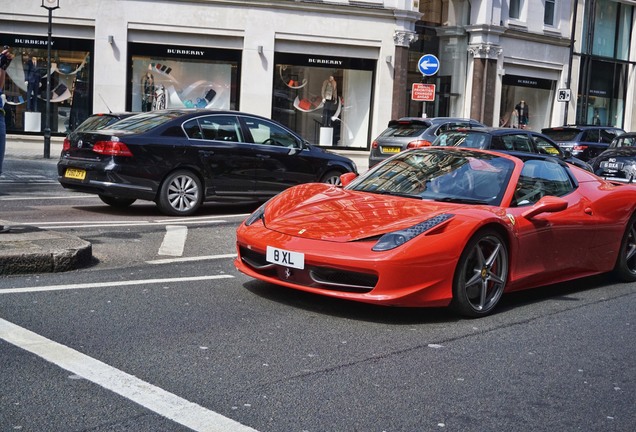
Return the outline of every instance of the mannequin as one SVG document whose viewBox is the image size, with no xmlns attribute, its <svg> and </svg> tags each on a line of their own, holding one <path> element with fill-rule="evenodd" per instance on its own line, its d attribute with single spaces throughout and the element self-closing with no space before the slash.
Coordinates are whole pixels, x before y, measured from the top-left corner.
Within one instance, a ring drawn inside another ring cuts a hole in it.
<svg viewBox="0 0 636 432">
<path fill-rule="evenodd" d="M 152 110 L 155 97 L 155 91 L 154 78 L 151 72 L 149 70 L 142 78 L 142 97 L 141 110 L 144 112 Z"/>
<path fill-rule="evenodd" d="M 26 63 L 25 68 L 25 82 L 27 86 L 27 111 L 33 112 L 38 110 L 37 106 L 38 104 L 38 98 L 40 82 L 42 75 L 41 65 L 39 65 L 39 59 L 33 55 Z"/>
<path fill-rule="evenodd" d="M 332 127 L 332 118 L 337 108 L 338 99 L 337 90 L 337 83 L 333 76 L 328 76 L 330 77 L 323 82 L 321 92 L 323 105 L 322 122 L 323 127 Z"/>
<path fill-rule="evenodd" d="M 526 129 L 528 125 L 529 121 L 529 108 L 525 100 L 521 100 L 520 103 L 515 106 L 515 110 L 516 110 L 518 114 L 519 128 Z"/>
</svg>

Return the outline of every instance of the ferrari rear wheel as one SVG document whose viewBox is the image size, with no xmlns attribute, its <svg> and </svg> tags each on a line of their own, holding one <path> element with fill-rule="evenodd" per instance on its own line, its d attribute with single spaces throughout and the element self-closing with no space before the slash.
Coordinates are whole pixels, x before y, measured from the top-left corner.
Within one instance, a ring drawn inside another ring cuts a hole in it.
<svg viewBox="0 0 636 432">
<path fill-rule="evenodd" d="M 157 204 L 162 212 L 169 215 L 182 216 L 190 215 L 196 212 L 200 207 L 202 200 L 202 184 L 198 177 L 192 172 L 185 170 L 179 170 L 169 175 L 165 180 L 161 186 L 157 200 Z"/>
<path fill-rule="evenodd" d="M 501 235 L 492 230 L 486 230 L 478 233 L 469 241 L 460 258 L 454 275 L 452 308 L 460 314 L 471 317 L 479 317 L 487 315 L 495 308 L 503 293 L 507 281 L 509 266 L 507 246 Z"/>
<path fill-rule="evenodd" d="M 614 270 L 615 275 L 620 281 L 631 282 L 636 281 L 636 215 L 633 215 L 629 221 L 622 239 L 618 257 Z"/>
</svg>

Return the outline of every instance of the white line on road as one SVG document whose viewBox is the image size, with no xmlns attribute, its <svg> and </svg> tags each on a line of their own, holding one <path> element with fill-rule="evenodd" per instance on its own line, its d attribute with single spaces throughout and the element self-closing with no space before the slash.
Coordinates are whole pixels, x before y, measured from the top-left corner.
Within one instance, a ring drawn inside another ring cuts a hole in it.
<svg viewBox="0 0 636 432">
<path fill-rule="evenodd" d="M 176 258 L 158 259 L 156 260 L 146 261 L 147 264 L 167 264 L 181 262 L 199 261 L 221 259 L 234 258 L 238 255 L 235 253 L 231 254 L 224 254 L 218 255 L 200 256 L 190 257 Z"/>
<path fill-rule="evenodd" d="M 182 225 L 165 225 L 166 232 L 162 243 L 157 254 L 159 255 L 182 256 L 187 238 L 188 228 Z"/>
<path fill-rule="evenodd" d="M 105 282 L 62 285 L 56 285 L 35 287 L 0 289 L 0 294 L 28 293 L 33 292 L 56 291 L 108 287 L 127 286 L 166 283 L 178 283 L 194 281 L 235 278 L 231 275 L 208 275 L 202 276 L 175 278 L 151 279 Z"/>
<path fill-rule="evenodd" d="M 256 430 L 242 424 L 164 390 L 66 346 L 53 341 L 3 319 L 0 319 L 0 338 L 16 346 L 32 353 L 56 365 L 134 402 L 160 415 L 195 431 L 208 432 L 257 432 Z"/>
</svg>

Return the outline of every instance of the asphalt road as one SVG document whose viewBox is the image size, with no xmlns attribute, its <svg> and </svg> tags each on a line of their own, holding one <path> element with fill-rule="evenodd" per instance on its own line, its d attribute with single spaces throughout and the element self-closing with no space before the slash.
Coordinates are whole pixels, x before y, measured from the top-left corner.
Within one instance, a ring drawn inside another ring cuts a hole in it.
<svg viewBox="0 0 636 432">
<path fill-rule="evenodd" d="M 636 311 L 636 284 L 617 284 L 603 276 L 506 296 L 495 315 L 476 320 L 460 319 L 444 309 L 411 309 L 385 308 L 326 299 L 254 281 L 237 272 L 232 265 L 234 230 L 250 207 L 207 206 L 203 212 L 188 221 L 162 217 L 152 205 L 134 204 L 128 212 L 114 212 L 94 197 L 68 193 L 46 179 L 52 163 L 10 160 L 13 175 L 0 181 L 0 207 L 4 219 L 71 232 L 94 243 L 95 264 L 75 272 L 0 278 L 0 430 L 34 431 L 480 431 L 636 431 Z M 44 175 L 37 182 L 31 172 Z"/>
</svg>

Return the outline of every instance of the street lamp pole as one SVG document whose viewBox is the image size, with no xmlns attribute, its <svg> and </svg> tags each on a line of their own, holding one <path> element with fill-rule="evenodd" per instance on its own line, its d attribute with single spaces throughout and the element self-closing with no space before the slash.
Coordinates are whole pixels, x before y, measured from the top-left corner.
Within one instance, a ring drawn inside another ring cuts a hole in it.
<svg viewBox="0 0 636 432">
<path fill-rule="evenodd" d="M 50 106 L 51 100 L 51 65 L 52 61 L 51 56 L 52 34 L 52 11 L 59 8 L 59 0 L 42 0 L 42 7 L 48 10 L 48 32 L 47 55 L 47 78 L 46 101 L 45 123 L 44 138 L 44 152 L 43 157 L 47 159 L 50 158 L 51 127 L 50 120 L 50 114 L 51 110 Z"/>
</svg>

